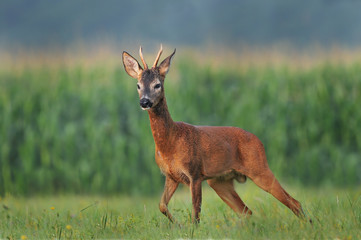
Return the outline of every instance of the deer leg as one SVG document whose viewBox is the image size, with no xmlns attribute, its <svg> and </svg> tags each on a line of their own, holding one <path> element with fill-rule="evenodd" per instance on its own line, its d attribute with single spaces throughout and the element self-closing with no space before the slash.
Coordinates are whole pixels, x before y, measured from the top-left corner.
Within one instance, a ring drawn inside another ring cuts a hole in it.
<svg viewBox="0 0 361 240">
<path fill-rule="evenodd" d="M 248 216 L 252 215 L 252 212 L 244 203 L 234 189 L 233 180 L 234 179 L 226 180 L 228 181 L 223 181 L 215 179 L 210 179 L 206 182 L 208 183 L 210 187 L 212 187 L 221 199 L 238 214 Z"/>
<path fill-rule="evenodd" d="M 255 184 L 259 186 L 262 189 L 271 194 L 277 199 L 291 210 L 299 217 L 304 217 L 304 213 L 303 211 L 300 203 L 289 195 L 282 187 L 269 168 L 264 171 L 265 172 L 259 173 L 253 176 L 251 175 L 249 176 Z"/>
<path fill-rule="evenodd" d="M 162 195 L 161 200 L 159 206 L 160 211 L 166 216 L 167 216 L 169 220 L 173 223 L 174 221 L 174 219 L 170 213 L 168 209 L 168 204 L 170 200 L 173 195 L 179 184 L 179 183 L 175 181 L 171 178 L 170 177 L 166 177 L 164 191 Z"/>
<path fill-rule="evenodd" d="M 192 222 L 195 223 L 199 223 L 200 221 L 200 217 L 199 215 L 201 211 L 202 193 L 202 181 L 200 180 L 192 181 L 191 182 L 190 187 L 192 198 L 192 203 L 193 207 L 192 214 Z"/>
</svg>

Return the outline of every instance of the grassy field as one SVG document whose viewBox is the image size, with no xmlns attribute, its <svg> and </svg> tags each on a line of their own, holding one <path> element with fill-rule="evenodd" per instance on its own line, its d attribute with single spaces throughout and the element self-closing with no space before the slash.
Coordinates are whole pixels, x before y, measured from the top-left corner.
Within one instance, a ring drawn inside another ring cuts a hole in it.
<svg viewBox="0 0 361 240">
<path fill-rule="evenodd" d="M 293 196 L 302 202 L 305 211 L 313 221 L 312 225 L 295 217 L 291 211 L 281 204 L 270 195 L 257 188 L 251 181 L 238 186 L 237 191 L 254 213 L 252 217 L 247 219 L 240 219 L 220 199 L 210 188 L 204 186 L 201 222 L 197 227 L 190 222 L 191 208 L 191 201 L 188 189 L 184 188 L 178 191 L 170 203 L 170 209 L 180 224 L 170 224 L 166 218 L 158 210 L 158 197 L 141 197 L 117 196 L 108 197 L 102 196 L 62 196 L 22 198 L 8 196 L 0 200 L 2 207 L 0 211 L 0 238 L 17 239 L 78 239 L 105 238 L 144 239 L 209 238 L 219 239 L 223 238 L 234 239 L 361 239 L 361 189 L 341 189 L 337 190 L 333 188 L 313 189 L 301 187 L 285 187 Z"/>
<path fill-rule="evenodd" d="M 202 53 L 198 52 L 177 53 L 165 83 L 168 106 L 173 119 L 197 125 L 228 125 L 241 127 L 257 135 L 264 144 L 271 169 L 285 185 L 289 193 L 302 203 L 305 211 L 313 221 L 313 225 L 298 219 L 290 211 L 271 196 L 255 187 L 251 181 L 238 186 L 238 193 L 254 213 L 250 219 L 239 219 L 208 187 L 204 188 L 201 222 L 197 227 L 190 223 L 191 199 L 187 189 L 177 191 L 170 204 L 170 209 L 180 224 L 170 224 L 157 208 L 164 181 L 154 160 L 154 145 L 146 112 L 140 110 L 135 81 L 125 74 L 118 51 L 79 55 L 70 53 L 38 53 L 0 54 L 0 239 L 134 238 L 139 239 L 209 238 L 256 239 L 361 239 L 361 163 L 360 159 L 361 139 L 361 65 L 360 52 L 335 51 L 329 54 L 319 55 L 280 54 L 276 52 L 250 51 L 240 58 L 237 54 L 225 51 Z"/>
</svg>

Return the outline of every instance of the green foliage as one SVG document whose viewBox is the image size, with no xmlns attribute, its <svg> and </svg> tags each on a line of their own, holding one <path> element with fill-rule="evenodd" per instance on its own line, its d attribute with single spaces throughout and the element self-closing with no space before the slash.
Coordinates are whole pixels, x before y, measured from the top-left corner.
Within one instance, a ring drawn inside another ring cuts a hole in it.
<svg viewBox="0 0 361 240">
<path fill-rule="evenodd" d="M 61 192 L 72 193 L 134 193 L 151 194 L 162 190 L 163 180 L 154 159 L 154 146 L 147 113 L 139 109 L 135 80 L 126 75 L 122 67 L 111 68 L 105 65 L 88 66 L 79 64 L 71 67 L 62 66 L 35 68 L 28 67 L 18 71 L 0 70 L 0 194 L 9 193 L 23 195 Z M 361 65 L 357 63 L 347 66 L 326 64 L 306 70 L 292 70 L 288 67 L 256 67 L 244 69 L 216 68 L 179 60 L 177 65 L 173 65 L 170 73 L 166 80 L 166 93 L 170 111 L 175 121 L 183 121 L 198 125 L 229 125 L 241 127 L 257 135 L 264 143 L 271 168 L 278 177 L 306 184 L 317 184 L 356 185 L 361 183 L 361 163 L 360 159 L 361 133 Z"/>
<path fill-rule="evenodd" d="M 253 184 L 248 183 L 244 185 L 238 185 L 242 198 L 253 212 L 253 216 L 247 219 L 240 218 L 209 188 L 204 189 L 201 222 L 197 227 L 190 222 L 191 208 L 190 191 L 178 191 L 170 203 L 169 208 L 179 224 L 170 224 L 167 218 L 158 211 L 158 198 L 130 197 L 93 197 L 62 196 L 21 198 L 7 197 L 0 199 L 0 204 L 5 207 L 0 210 L 0 238 L 5 239 L 146 239 L 291 239 L 361 239 L 361 226 L 360 189 L 348 190 L 337 190 L 333 188 L 316 189 L 304 188 L 286 188 L 290 193 L 303 203 L 304 210 L 313 221 L 312 225 L 305 221 L 299 219 L 288 209 L 270 195 L 261 190 Z"/>
</svg>

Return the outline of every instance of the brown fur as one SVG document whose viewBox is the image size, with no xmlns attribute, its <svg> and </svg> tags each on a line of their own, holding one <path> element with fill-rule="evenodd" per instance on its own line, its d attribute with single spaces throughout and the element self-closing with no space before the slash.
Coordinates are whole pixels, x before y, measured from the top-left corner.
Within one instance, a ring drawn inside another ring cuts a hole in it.
<svg viewBox="0 0 361 240">
<path fill-rule="evenodd" d="M 268 192 L 289 208 L 298 216 L 304 216 L 300 203 L 289 195 L 281 186 L 271 171 L 268 165 L 263 144 L 256 136 L 240 128 L 230 127 L 196 126 L 181 122 L 174 122 L 169 113 L 164 92 L 164 79 L 170 65 L 171 59 L 175 52 L 163 61 L 160 66 L 143 70 L 135 59 L 123 51 L 123 62 L 126 70 L 133 78 L 137 72 L 138 83 L 142 83 L 143 89 L 138 90 L 141 98 L 148 90 L 148 96 L 153 94 L 150 100 L 155 103 L 148 111 L 153 136 L 155 144 L 155 161 L 166 178 L 164 190 L 159 207 L 161 212 L 173 222 L 174 220 L 167 206 L 179 183 L 189 186 L 192 194 L 193 214 L 193 221 L 199 223 L 202 197 L 201 184 L 204 179 L 216 192 L 223 201 L 239 214 L 246 215 L 251 215 L 252 213 L 234 190 L 233 181 L 245 182 L 246 176 L 262 189 Z M 152 92 L 152 88 L 149 87 L 151 82 L 158 79 L 162 84 L 161 90 Z"/>
</svg>

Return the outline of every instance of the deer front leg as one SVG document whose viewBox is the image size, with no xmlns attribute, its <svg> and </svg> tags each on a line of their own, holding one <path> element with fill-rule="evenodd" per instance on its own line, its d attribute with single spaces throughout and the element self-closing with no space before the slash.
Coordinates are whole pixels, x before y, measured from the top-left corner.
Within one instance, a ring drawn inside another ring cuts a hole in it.
<svg viewBox="0 0 361 240">
<path fill-rule="evenodd" d="M 159 206 L 160 211 L 166 216 L 167 216 L 169 220 L 173 223 L 174 221 L 174 219 L 170 213 L 168 209 L 168 204 L 170 200 L 173 195 L 179 184 L 179 183 L 175 181 L 171 178 L 167 176 L 166 177 L 164 189 Z"/>
<path fill-rule="evenodd" d="M 192 222 L 195 223 L 199 223 L 200 221 L 200 216 L 202 197 L 202 182 L 201 180 L 197 180 L 195 181 L 191 181 L 190 188 L 191 189 L 192 201 L 193 208 L 192 215 Z"/>
</svg>

